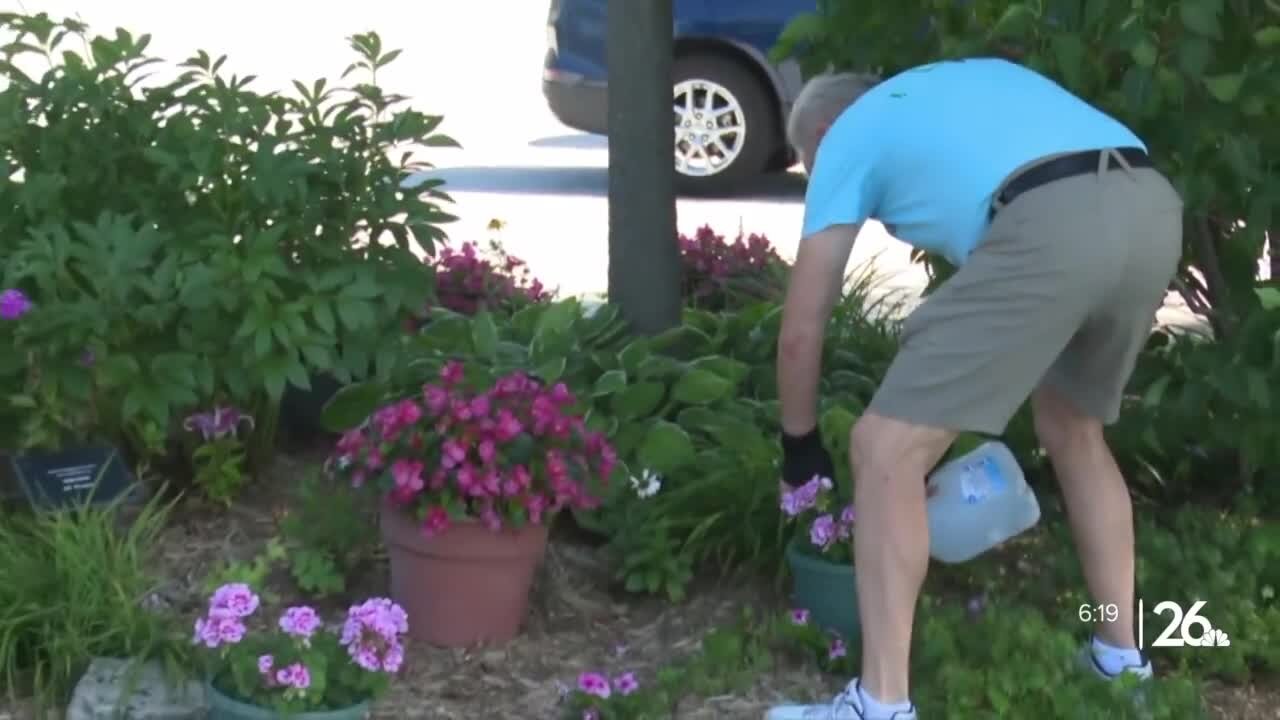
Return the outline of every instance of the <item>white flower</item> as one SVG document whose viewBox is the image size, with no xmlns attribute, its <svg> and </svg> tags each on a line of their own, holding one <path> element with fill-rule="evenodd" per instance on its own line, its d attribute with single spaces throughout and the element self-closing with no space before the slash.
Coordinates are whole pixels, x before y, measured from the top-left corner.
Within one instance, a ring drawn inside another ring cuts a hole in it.
<svg viewBox="0 0 1280 720">
<path fill-rule="evenodd" d="M 645 470 L 640 477 L 632 476 L 630 480 L 631 486 L 640 498 L 649 498 L 656 494 L 661 488 L 661 478 L 651 471 Z"/>
</svg>

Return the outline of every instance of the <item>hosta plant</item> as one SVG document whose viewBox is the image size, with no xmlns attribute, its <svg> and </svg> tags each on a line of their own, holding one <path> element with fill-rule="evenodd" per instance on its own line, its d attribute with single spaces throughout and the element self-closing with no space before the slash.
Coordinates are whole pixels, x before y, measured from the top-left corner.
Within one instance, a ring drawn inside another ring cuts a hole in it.
<svg viewBox="0 0 1280 720">
<path fill-rule="evenodd" d="M 261 599 L 248 584 L 231 583 L 218 588 L 210 598 L 205 614 L 195 622 L 192 642 L 204 651 L 210 683 L 223 695 L 260 708 L 286 713 L 345 709 L 374 699 L 386 690 L 391 676 L 399 672 L 405 658 L 404 639 L 409 627 L 405 610 L 385 598 L 373 598 L 350 608 L 340 626 L 326 627 L 315 609 L 303 605 L 288 608 L 268 625 L 259 624 Z"/>
<path fill-rule="evenodd" d="M 573 412 L 578 400 L 562 382 L 547 386 L 521 370 L 493 379 L 481 370 L 468 381 L 466 367 L 457 361 L 443 365 L 437 382 L 425 383 L 418 394 L 395 401 L 377 410 L 363 425 L 342 435 L 329 468 L 356 486 L 374 487 L 392 504 L 420 518 L 425 533 L 432 535 L 445 531 L 454 522 L 477 520 L 495 531 L 505 526 L 546 523 L 562 509 L 589 509 L 598 506 L 598 493 L 614 470 L 618 458 L 604 433 L 589 430 L 581 416 Z"/>
</svg>

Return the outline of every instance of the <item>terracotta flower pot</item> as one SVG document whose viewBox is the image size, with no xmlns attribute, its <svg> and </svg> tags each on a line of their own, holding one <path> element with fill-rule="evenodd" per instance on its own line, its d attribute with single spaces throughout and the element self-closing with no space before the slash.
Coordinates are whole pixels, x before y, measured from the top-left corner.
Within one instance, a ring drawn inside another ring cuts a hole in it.
<svg viewBox="0 0 1280 720">
<path fill-rule="evenodd" d="M 534 575 L 545 554 L 549 530 L 545 524 L 495 532 L 476 522 L 456 523 L 437 536 L 429 538 L 422 533 L 421 526 L 406 509 L 384 504 L 381 510 L 381 527 L 390 562 L 392 599 L 406 609 L 410 638 L 441 647 L 464 647 L 482 643 L 503 644 L 517 635 L 525 619 Z"/>
</svg>

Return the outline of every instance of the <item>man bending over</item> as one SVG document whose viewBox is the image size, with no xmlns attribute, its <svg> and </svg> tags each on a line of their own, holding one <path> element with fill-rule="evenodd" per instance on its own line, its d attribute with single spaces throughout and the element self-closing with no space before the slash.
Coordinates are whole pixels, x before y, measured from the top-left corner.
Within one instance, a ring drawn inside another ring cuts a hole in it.
<svg viewBox="0 0 1280 720">
<path fill-rule="evenodd" d="M 971 59 L 920 66 L 882 81 L 851 74 L 821 75 L 805 85 L 788 120 L 788 135 L 810 176 L 801 242 L 787 292 L 778 352 L 778 381 L 782 404 L 784 482 L 795 487 L 818 473 L 830 476 L 832 463 L 817 434 L 817 393 L 824 334 L 858 230 L 869 219 L 878 219 L 905 243 L 947 258 L 959 270 L 906 319 L 897 356 L 867 410 L 851 431 L 851 458 L 859 520 L 855 532 L 855 564 L 862 633 L 861 672 L 831 704 L 773 708 L 771 720 L 916 720 L 907 678 L 915 606 L 929 563 L 924 479 L 961 432 L 1001 435 L 1015 410 L 1030 396 L 1038 439 L 1048 453 L 1062 490 L 1089 589 L 1095 601 L 1119 608 L 1119 618 L 1099 624 L 1081 657 L 1104 678 L 1132 672 L 1149 677 L 1151 666 L 1135 647 L 1133 518 L 1129 492 L 1102 433 L 1119 416 L 1122 394 L 1179 262 L 1183 201 L 1165 177 L 1153 169 L 1144 144 L 1132 131 L 1047 78 L 1017 64 L 997 59 Z"/>
</svg>

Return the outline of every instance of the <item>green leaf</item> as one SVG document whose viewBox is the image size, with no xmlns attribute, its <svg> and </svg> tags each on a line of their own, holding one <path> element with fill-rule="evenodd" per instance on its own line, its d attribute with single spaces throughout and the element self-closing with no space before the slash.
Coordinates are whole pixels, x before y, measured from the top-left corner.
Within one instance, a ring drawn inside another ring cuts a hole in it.
<svg viewBox="0 0 1280 720">
<path fill-rule="evenodd" d="M 556 383 L 561 379 L 566 368 L 567 361 L 565 357 L 561 356 L 552 359 L 538 366 L 534 371 L 535 376 L 539 378 L 544 382 L 550 384 Z"/>
<path fill-rule="evenodd" d="M 1154 67 L 1158 58 L 1158 52 L 1154 43 L 1148 38 L 1144 36 L 1131 50 L 1131 55 L 1136 63 L 1140 66 L 1146 68 Z"/>
<path fill-rule="evenodd" d="M 499 339 L 497 327 L 492 314 L 487 311 L 482 311 L 472 318 L 471 329 L 473 347 L 476 354 L 481 357 L 491 361 L 496 359 Z"/>
<path fill-rule="evenodd" d="M 599 397 L 611 395 L 622 390 L 626 387 L 627 375 L 625 371 L 621 370 L 611 370 L 602 374 L 595 382 L 592 391 L 593 397 Z"/>
<path fill-rule="evenodd" d="M 367 419 L 382 403 L 387 393 L 387 389 L 383 384 L 373 381 L 349 385 L 338 390 L 325 405 L 321 413 L 321 424 L 331 432 L 342 432 L 355 428 Z"/>
<path fill-rule="evenodd" d="M 673 388 L 673 395 L 679 402 L 690 405 L 700 405 L 710 403 L 720 399 L 731 393 L 734 387 L 733 383 L 707 370 L 695 369 L 682 375 Z"/>
<path fill-rule="evenodd" d="M 1224 0 L 1182 0 L 1179 4 L 1180 17 L 1184 26 L 1193 32 L 1210 38 L 1221 39 L 1221 28 L 1219 20 L 1219 16 L 1223 9 Z"/>
<path fill-rule="evenodd" d="M 1255 41 L 1259 47 L 1266 48 L 1271 48 L 1280 46 L 1280 26 L 1273 25 L 1259 29 L 1253 35 Z"/>
<path fill-rule="evenodd" d="M 1143 404 L 1149 408 L 1156 408 L 1160 406 L 1171 380 L 1171 376 L 1167 375 L 1163 375 L 1150 385 L 1144 394 L 1143 399 Z"/>
<path fill-rule="evenodd" d="M 666 387 L 663 383 L 655 382 L 644 382 L 631 385 L 614 395 L 611 404 L 614 414 L 623 420 L 632 420 L 647 417 L 657 409 L 665 394 Z"/>
<path fill-rule="evenodd" d="M 992 36 L 998 38 L 1008 38 L 1019 37 L 1025 34 L 1028 29 L 1034 25 L 1036 18 L 1034 10 L 1024 3 L 1016 3 L 1008 6 L 995 24 L 991 32 Z"/>
<path fill-rule="evenodd" d="M 1243 87 L 1244 75 L 1240 73 L 1232 73 L 1205 77 L 1204 82 L 1206 87 L 1210 94 L 1220 102 L 1229 104 L 1235 101 Z"/>
<path fill-rule="evenodd" d="M 683 428 L 669 421 L 658 420 L 648 430 L 637 454 L 642 466 L 651 469 L 662 475 L 669 475 L 689 465 L 694 460 L 695 450 L 692 440 Z"/>
</svg>

